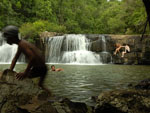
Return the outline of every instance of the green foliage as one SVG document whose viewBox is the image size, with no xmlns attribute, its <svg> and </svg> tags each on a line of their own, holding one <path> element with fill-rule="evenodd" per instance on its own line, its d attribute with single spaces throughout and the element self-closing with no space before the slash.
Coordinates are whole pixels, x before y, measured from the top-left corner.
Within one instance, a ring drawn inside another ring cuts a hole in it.
<svg viewBox="0 0 150 113">
<path fill-rule="evenodd" d="M 27 38 L 28 41 L 32 43 L 34 43 L 39 37 L 40 33 L 45 31 L 56 32 L 65 32 L 65 28 L 64 26 L 60 26 L 53 23 L 49 23 L 48 21 L 38 20 L 40 21 L 36 21 L 32 23 L 27 23 L 23 24 L 20 28 L 20 32 L 23 37 L 26 38 Z"/>
<path fill-rule="evenodd" d="M 67 20 L 65 23 L 66 28 L 69 34 L 70 33 L 80 33 L 81 31 L 80 27 L 78 23 L 79 22 L 77 22 L 73 20 Z"/>
<path fill-rule="evenodd" d="M 34 39 L 40 32 L 45 31 L 69 33 L 85 33 L 108 34 L 137 34 L 142 33 L 146 19 L 146 14 L 144 6 L 141 0 L 120 0 L 122 1 L 115 0 L 111 0 L 108 3 L 107 0 L 0 0 L 0 29 L 7 25 L 12 24 L 21 27 L 21 31 L 24 36 L 28 34 L 31 38 L 32 36 L 31 41 L 34 41 Z M 148 33 L 148 28 L 147 31 Z"/>
</svg>

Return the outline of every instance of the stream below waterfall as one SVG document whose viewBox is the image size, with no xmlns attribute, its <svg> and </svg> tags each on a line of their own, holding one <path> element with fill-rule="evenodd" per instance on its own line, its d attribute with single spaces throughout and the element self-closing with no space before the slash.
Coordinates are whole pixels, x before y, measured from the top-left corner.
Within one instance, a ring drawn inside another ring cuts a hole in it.
<svg viewBox="0 0 150 113">
<path fill-rule="evenodd" d="M 87 104 L 92 105 L 93 103 L 91 99 L 91 96 L 97 96 L 102 92 L 117 89 L 126 89 L 128 86 L 128 84 L 135 84 L 142 80 L 146 78 L 149 78 L 150 72 L 150 66 L 134 65 L 111 65 L 113 64 L 105 65 L 70 65 L 58 64 L 57 63 L 56 68 L 63 68 L 64 70 L 65 71 L 57 72 L 52 72 L 48 71 L 47 77 L 45 81 L 45 83 L 46 87 L 50 89 L 57 98 L 66 97 L 74 101 L 86 102 Z M 17 64 L 15 68 L 15 71 L 19 72 L 24 70 L 26 66 L 26 64 Z M 3 69 L 9 68 L 10 64 L 1 64 L 0 67 L 0 71 L 5 70 Z M 50 71 L 50 64 L 47 64 Z"/>
</svg>

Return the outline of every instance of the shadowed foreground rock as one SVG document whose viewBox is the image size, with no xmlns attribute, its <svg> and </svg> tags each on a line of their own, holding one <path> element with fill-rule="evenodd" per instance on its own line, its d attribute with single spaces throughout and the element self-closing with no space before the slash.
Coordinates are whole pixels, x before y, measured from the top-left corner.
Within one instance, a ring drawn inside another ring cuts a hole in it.
<svg viewBox="0 0 150 113">
<path fill-rule="evenodd" d="M 129 89 L 127 90 L 119 90 L 102 93 L 98 98 L 96 107 L 95 108 L 95 113 L 150 113 L 150 91 L 148 90 L 141 90 Z"/>
<path fill-rule="evenodd" d="M 143 89 L 150 90 L 150 78 L 148 79 L 146 79 L 139 82 L 135 87 L 137 89 Z"/>
<path fill-rule="evenodd" d="M 52 100 L 52 97 L 49 97 L 48 93 L 47 92 L 43 90 L 35 84 L 33 82 L 31 79 L 18 80 L 14 77 L 16 73 L 9 70 L 5 70 L 3 74 L 0 81 L 0 113 L 92 113 L 92 108 L 83 103 L 73 102 L 72 102 L 68 99 L 64 99 L 61 101 Z"/>
</svg>

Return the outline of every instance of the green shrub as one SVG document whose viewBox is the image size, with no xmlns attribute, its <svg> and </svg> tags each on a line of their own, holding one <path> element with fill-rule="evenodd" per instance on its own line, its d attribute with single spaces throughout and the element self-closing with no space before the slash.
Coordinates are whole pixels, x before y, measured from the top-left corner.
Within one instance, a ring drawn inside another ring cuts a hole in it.
<svg viewBox="0 0 150 113">
<path fill-rule="evenodd" d="M 36 21 L 32 23 L 27 23 L 23 24 L 20 28 L 20 32 L 23 38 L 27 39 L 29 42 L 34 43 L 38 38 L 39 40 L 39 34 L 42 32 L 46 31 L 51 32 L 55 32 L 62 33 L 63 31 L 63 34 L 66 30 L 64 26 L 62 26 L 52 23 L 51 23 L 47 21 L 39 20 L 37 21 Z"/>
</svg>

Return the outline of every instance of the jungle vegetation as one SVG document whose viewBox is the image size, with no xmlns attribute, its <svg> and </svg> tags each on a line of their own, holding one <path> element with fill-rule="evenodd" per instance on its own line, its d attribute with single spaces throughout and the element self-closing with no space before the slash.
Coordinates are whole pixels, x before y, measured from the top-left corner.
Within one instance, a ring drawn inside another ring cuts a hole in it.
<svg viewBox="0 0 150 113">
<path fill-rule="evenodd" d="M 15 25 L 19 27 L 22 34 L 30 34 L 34 37 L 39 33 L 44 31 L 59 32 L 71 34 L 71 33 L 94 34 L 141 34 L 144 28 L 145 23 L 147 17 L 144 5 L 142 0 L 120 0 L 122 1 L 114 0 L 109 0 L 109 2 L 106 0 L 0 0 L 0 29 L 7 25 Z M 147 28 L 146 33 L 148 33 L 149 28 Z"/>
</svg>

